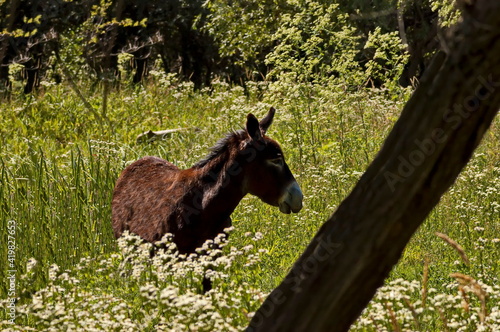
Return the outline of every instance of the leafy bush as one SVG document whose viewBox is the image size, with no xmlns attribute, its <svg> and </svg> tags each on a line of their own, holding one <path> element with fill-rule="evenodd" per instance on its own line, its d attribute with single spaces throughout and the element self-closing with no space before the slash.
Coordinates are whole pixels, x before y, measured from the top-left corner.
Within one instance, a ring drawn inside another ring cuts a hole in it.
<svg viewBox="0 0 500 332">
<path fill-rule="evenodd" d="M 3 67 L 15 64 L 22 65 L 23 76 L 9 77 L 5 70 L 0 71 L 0 77 L 8 88 L 12 82 L 24 86 L 23 92 L 30 92 L 42 82 L 46 84 L 59 83 L 62 79 L 77 81 L 90 80 L 94 87 L 102 87 L 104 95 L 109 94 L 109 82 L 132 79 L 134 83 L 142 82 L 150 70 L 161 70 L 167 73 L 178 73 L 183 80 L 191 80 L 197 88 L 208 86 L 214 77 L 238 84 L 251 80 L 268 80 L 287 77 L 296 81 L 321 82 L 337 79 L 357 86 L 369 80 L 376 81 L 384 77 L 396 78 L 407 59 L 403 55 L 393 18 L 387 21 L 383 29 L 376 28 L 380 19 L 355 20 L 358 3 L 348 5 L 317 0 L 288 0 L 251 2 L 226 0 L 149 2 L 129 1 L 124 3 L 108 0 L 91 0 L 82 2 L 45 0 L 46 5 L 39 8 L 30 3 L 23 3 L 23 11 L 16 12 L 15 4 L 0 3 L 0 15 L 15 17 L 13 26 L 0 16 L 0 26 L 6 31 L 1 42 L 16 46 L 8 47 L 0 54 Z M 369 47 L 384 48 L 367 60 L 364 46 L 367 38 Z M 396 3 L 382 0 L 376 7 L 395 9 Z M 129 54 L 129 65 L 118 64 L 120 54 Z M 366 60 L 371 61 L 365 71 Z M 52 11 L 39 11 L 43 7 Z"/>
<path fill-rule="evenodd" d="M 273 37 L 276 47 L 266 56 L 266 63 L 272 66 L 272 70 L 269 76 L 279 78 L 290 77 L 294 81 L 304 82 L 326 80 L 332 77 L 339 77 L 342 82 L 353 82 L 350 78 L 345 79 L 358 65 L 355 59 L 357 53 L 359 40 L 354 28 L 350 27 L 346 14 L 341 12 L 337 4 L 326 5 L 314 0 L 288 1 L 292 8 L 291 13 L 282 15 L 280 25 Z"/>
<path fill-rule="evenodd" d="M 404 67 L 407 63 L 408 59 L 408 55 L 405 50 L 405 46 L 403 46 L 397 32 L 383 34 L 378 26 L 374 31 L 369 33 L 368 39 L 363 48 L 373 51 L 373 55 L 369 61 L 365 64 L 367 77 L 372 83 L 376 82 L 376 85 L 384 84 L 389 87 L 395 88 L 397 85 L 397 81 L 403 72 Z"/>
<path fill-rule="evenodd" d="M 222 64 L 226 66 L 225 70 L 220 70 L 216 74 L 222 77 L 240 75 L 246 80 L 259 80 L 268 73 L 264 61 L 267 54 L 273 47 L 273 36 L 280 25 L 280 16 L 289 11 L 286 0 L 272 1 L 256 1 L 252 2 L 241 0 L 234 1 L 224 0 L 210 0 L 205 2 L 205 6 L 210 12 L 205 29 L 214 39 L 217 45 Z M 239 82 L 235 77 L 229 77 L 234 82 Z"/>
<path fill-rule="evenodd" d="M 460 18 L 460 13 L 458 9 L 458 1 L 453 0 L 439 1 L 435 0 L 431 0 L 430 2 L 433 10 L 437 11 L 439 14 L 440 25 L 444 27 L 449 27 L 456 23 Z"/>
</svg>

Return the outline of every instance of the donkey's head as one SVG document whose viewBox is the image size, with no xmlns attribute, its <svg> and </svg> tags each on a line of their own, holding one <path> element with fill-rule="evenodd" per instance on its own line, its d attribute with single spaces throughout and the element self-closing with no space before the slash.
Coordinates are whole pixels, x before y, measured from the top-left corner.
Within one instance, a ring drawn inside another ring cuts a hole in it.
<svg viewBox="0 0 500 332">
<path fill-rule="evenodd" d="M 265 135 L 267 130 L 272 123 L 275 112 L 274 108 L 271 108 L 267 115 L 259 122 L 257 118 L 252 114 L 247 115 L 246 131 L 248 138 L 243 142 L 244 146 L 241 152 L 247 162 L 246 165 L 247 170 L 245 178 L 245 186 L 248 192 L 258 197 L 265 202 L 274 206 L 279 206 L 280 211 L 287 214 L 291 212 L 295 213 L 300 211 L 302 207 L 303 194 L 299 186 L 285 161 L 283 152 L 279 144 Z"/>
</svg>

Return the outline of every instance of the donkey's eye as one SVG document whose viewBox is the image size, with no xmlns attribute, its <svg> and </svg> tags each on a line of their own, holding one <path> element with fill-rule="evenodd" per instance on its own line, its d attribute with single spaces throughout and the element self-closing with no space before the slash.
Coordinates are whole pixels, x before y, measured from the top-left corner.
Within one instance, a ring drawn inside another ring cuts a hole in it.
<svg viewBox="0 0 500 332">
<path fill-rule="evenodd" d="M 278 157 L 280 158 L 275 158 L 270 160 L 270 162 L 274 165 L 282 167 L 284 163 L 284 161 L 282 157 Z"/>
</svg>

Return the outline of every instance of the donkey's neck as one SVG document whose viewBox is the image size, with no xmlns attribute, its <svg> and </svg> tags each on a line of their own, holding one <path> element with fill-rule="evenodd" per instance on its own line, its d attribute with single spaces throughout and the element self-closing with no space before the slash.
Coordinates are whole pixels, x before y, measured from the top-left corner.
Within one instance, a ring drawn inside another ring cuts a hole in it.
<svg viewBox="0 0 500 332">
<path fill-rule="evenodd" d="M 241 200 L 247 193 L 244 187 L 244 174 L 243 169 L 238 162 L 231 158 L 227 158 L 230 160 L 215 160 L 200 169 L 200 184 L 203 189 L 202 209 L 208 214 L 216 218 L 227 219 L 234 210 Z M 225 223 L 225 220 L 220 221 Z"/>
<path fill-rule="evenodd" d="M 241 142 L 247 138 L 247 134 L 243 131 L 238 131 L 229 134 L 225 137 L 217 142 L 208 156 L 194 165 L 192 169 L 197 175 L 197 185 L 202 194 L 201 204 L 202 212 L 202 221 L 205 227 L 211 227 L 220 232 L 230 221 L 229 217 L 246 193 L 242 161 L 238 162 L 238 158 Z"/>
</svg>

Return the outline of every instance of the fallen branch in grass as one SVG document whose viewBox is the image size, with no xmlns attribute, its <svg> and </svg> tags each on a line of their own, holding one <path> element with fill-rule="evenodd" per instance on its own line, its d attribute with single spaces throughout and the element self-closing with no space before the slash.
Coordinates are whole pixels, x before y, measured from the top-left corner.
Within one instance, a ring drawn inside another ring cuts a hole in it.
<svg viewBox="0 0 500 332">
<path fill-rule="evenodd" d="M 177 132 L 192 130 L 194 131 L 198 131 L 201 129 L 197 128 L 177 128 L 173 129 L 169 129 L 157 131 L 154 131 L 150 130 L 142 133 L 137 136 L 136 141 L 137 143 L 141 143 L 150 142 L 159 139 L 165 139 L 167 135 Z"/>
</svg>

